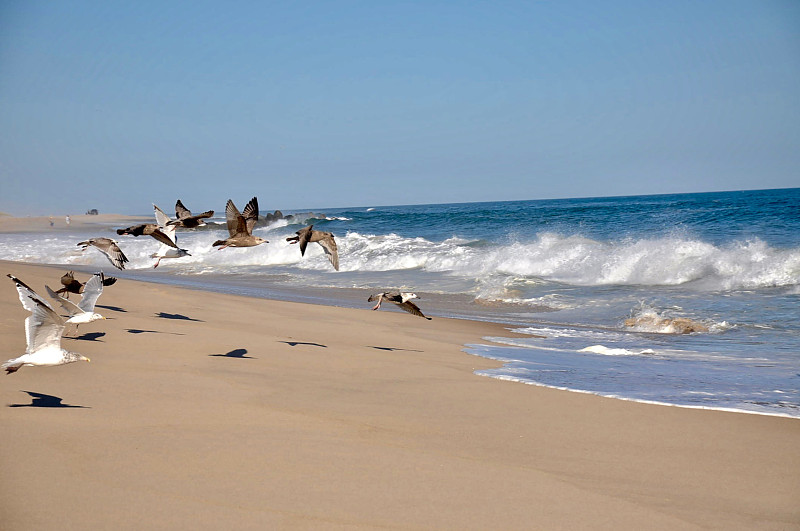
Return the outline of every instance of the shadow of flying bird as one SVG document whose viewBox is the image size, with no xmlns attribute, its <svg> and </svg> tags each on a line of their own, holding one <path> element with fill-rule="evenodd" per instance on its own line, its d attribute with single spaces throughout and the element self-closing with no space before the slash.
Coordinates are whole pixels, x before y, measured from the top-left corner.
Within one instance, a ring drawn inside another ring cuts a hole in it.
<svg viewBox="0 0 800 531">
<path fill-rule="evenodd" d="M 32 399 L 31 404 L 10 404 L 9 407 L 32 407 L 55 408 L 89 408 L 86 406 L 64 404 L 62 398 L 56 396 L 33 392 L 27 391 L 22 391 L 29 395 Z"/>
<path fill-rule="evenodd" d="M 224 354 L 210 354 L 209 357 L 225 357 L 229 358 L 250 359 L 257 359 L 246 354 L 248 353 L 247 349 L 239 348 L 240 349 L 235 349 L 228 352 Z"/>
</svg>

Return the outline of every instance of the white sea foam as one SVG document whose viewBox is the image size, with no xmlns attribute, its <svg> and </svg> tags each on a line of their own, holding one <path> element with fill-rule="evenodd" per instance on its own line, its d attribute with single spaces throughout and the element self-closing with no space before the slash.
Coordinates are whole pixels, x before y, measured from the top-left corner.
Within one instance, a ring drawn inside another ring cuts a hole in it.
<svg viewBox="0 0 800 531">
<path fill-rule="evenodd" d="M 579 350 L 579 352 L 589 352 L 597 354 L 613 356 L 627 356 L 645 354 L 654 354 L 654 350 L 648 349 L 639 351 L 635 351 L 623 348 L 617 348 L 607 347 L 603 345 L 593 345 Z"/>
<path fill-rule="evenodd" d="M 454 237 L 441 241 L 405 237 L 397 234 L 371 235 L 351 231 L 336 235 L 342 271 L 368 271 L 378 272 L 414 270 L 445 274 L 474 280 L 476 298 L 536 304 L 526 296 L 524 288 L 536 283 L 549 282 L 578 286 L 671 286 L 680 285 L 699 290 L 740 290 L 783 286 L 795 294 L 800 282 L 800 249 L 778 249 L 756 239 L 719 246 L 686 238 L 673 237 L 603 242 L 576 236 L 542 233 L 532 241 L 474 246 L 470 240 Z M 196 270 L 220 269 L 222 273 L 241 267 L 295 265 L 302 269 L 328 269 L 321 248 L 312 243 L 302 261 L 297 247 L 286 244 L 285 237 L 295 232 L 280 222 L 256 229 L 255 233 L 271 242 L 254 248 L 217 250 L 210 246 L 224 231 L 210 230 L 179 233 L 179 245 L 189 250 L 192 256 L 170 262 Z M 13 239 L 0 249 L 0 258 L 35 262 L 100 263 L 88 251 L 82 255 L 76 252 L 74 235 L 47 236 L 43 235 L 5 235 L 4 240 Z M 151 267 L 149 256 L 157 244 L 148 238 L 117 238 L 131 262 L 130 269 Z"/>
<path fill-rule="evenodd" d="M 775 249 L 757 239 L 721 247 L 695 240 L 676 238 L 644 239 L 619 242 L 600 242 L 576 236 L 565 236 L 549 233 L 542 234 L 532 242 L 516 242 L 476 248 L 465 245 L 463 239 L 453 238 L 440 242 L 434 242 L 421 238 L 407 238 L 393 234 L 377 236 L 351 232 L 339 239 L 348 259 L 342 261 L 342 266 L 351 270 L 369 270 L 380 271 L 417 268 L 480 279 L 484 285 L 493 283 L 495 290 L 489 289 L 478 295 L 487 298 L 514 299 L 514 294 L 504 293 L 509 285 L 522 279 L 541 280 L 581 286 L 604 285 L 641 285 L 658 286 L 689 285 L 702 290 L 752 289 L 779 286 L 793 286 L 800 283 L 800 249 Z M 496 280 L 486 281 L 494 275 Z"/>
</svg>

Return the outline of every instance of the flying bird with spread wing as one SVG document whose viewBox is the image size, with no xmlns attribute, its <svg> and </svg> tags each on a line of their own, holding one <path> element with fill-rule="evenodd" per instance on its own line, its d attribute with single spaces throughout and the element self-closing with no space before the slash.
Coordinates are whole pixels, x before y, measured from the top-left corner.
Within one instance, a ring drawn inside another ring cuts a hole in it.
<svg viewBox="0 0 800 531">
<path fill-rule="evenodd" d="M 169 216 L 154 204 L 154 211 L 158 226 L 163 233 L 170 241 L 172 245 L 162 245 L 157 253 L 151 254 L 151 258 L 157 258 L 157 261 L 152 268 L 157 268 L 163 258 L 180 258 L 186 256 L 191 256 L 188 250 L 180 248 L 177 244 L 177 240 L 176 231 L 177 225 L 171 223 Z"/>
<path fill-rule="evenodd" d="M 129 262 L 129 261 L 117 244 L 117 242 L 109 238 L 99 237 L 80 242 L 76 245 L 83 246 L 81 250 L 85 251 L 88 247 L 93 246 L 102 252 L 115 267 L 121 270 L 125 269 L 125 263 Z"/>
<path fill-rule="evenodd" d="M 212 246 L 219 246 L 220 251 L 226 247 L 250 247 L 269 242 L 265 239 L 252 235 L 252 231 L 255 226 L 258 219 L 258 205 L 257 198 L 253 197 L 248 203 L 241 214 L 230 198 L 226 205 L 226 218 L 229 235 L 227 239 L 215 241 Z"/>
<path fill-rule="evenodd" d="M 74 278 L 74 271 L 69 271 L 63 275 L 60 280 L 63 287 L 55 292 L 60 295 L 64 293 L 67 299 L 70 293 L 81 294 L 84 286 L 84 284 Z M 109 286 L 113 284 L 118 280 L 114 277 L 105 277 L 103 281 L 103 286 Z"/>
<path fill-rule="evenodd" d="M 176 216 L 176 220 L 169 221 L 168 224 L 173 226 L 185 228 L 195 228 L 206 223 L 203 219 L 212 217 L 214 214 L 214 210 L 207 211 L 200 214 L 194 215 L 183 204 L 180 199 L 178 199 L 175 206 Z"/>
<path fill-rule="evenodd" d="M 415 293 L 407 292 L 385 292 L 372 295 L 368 298 L 368 302 L 373 302 L 377 301 L 377 303 L 371 310 L 376 310 L 380 308 L 383 301 L 391 302 L 398 306 L 401 309 L 414 315 L 430 320 L 432 319 L 425 316 L 416 304 L 412 303 L 410 299 L 419 298 Z"/>
<path fill-rule="evenodd" d="M 19 279 L 9 274 L 8 277 L 14 281 L 21 302 L 24 308 L 32 313 L 25 320 L 26 340 L 27 344 L 26 353 L 16 358 L 9 359 L 0 366 L 8 374 L 15 372 L 23 366 L 55 366 L 80 361 L 91 361 L 87 357 L 61 348 L 61 338 L 65 327 L 65 323 L 49 304 L 40 298 L 32 289 Z"/>
<path fill-rule="evenodd" d="M 80 324 L 86 324 L 101 319 L 105 319 L 105 317 L 94 311 L 97 300 L 103 291 L 104 283 L 104 274 L 101 272 L 93 275 L 91 279 L 84 285 L 81 301 L 76 304 L 67 299 L 60 296 L 48 286 L 45 287 L 49 295 L 59 303 L 70 315 L 65 324 L 72 324 L 76 325 L 76 332 Z"/>
<path fill-rule="evenodd" d="M 161 243 L 170 247 L 178 248 L 175 241 L 166 234 L 162 227 L 156 224 L 149 223 L 129 227 L 122 229 L 117 229 L 117 234 L 122 235 L 131 235 L 137 237 L 143 235 L 149 235 Z"/>
<path fill-rule="evenodd" d="M 301 255 L 303 257 L 308 243 L 315 242 L 319 244 L 323 249 L 327 257 L 335 270 L 339 271 L 339 261 L 337 245 L 334 238 L 333 234 L 329 232 L 319 231 L 313 230 L 313 225 L 310 225 L 296 232 L 296 236 L 290 237 L 285 239 L 291 244 L 299 244 Z"/>
</svg>

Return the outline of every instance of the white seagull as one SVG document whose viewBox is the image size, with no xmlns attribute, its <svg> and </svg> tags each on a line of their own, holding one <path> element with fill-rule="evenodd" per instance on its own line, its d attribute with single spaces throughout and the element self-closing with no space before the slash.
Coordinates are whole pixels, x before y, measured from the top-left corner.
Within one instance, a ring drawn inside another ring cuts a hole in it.
<svg viewBox="0 0 800 531">
<path fill-rule="evenodd" d="M 17 278 L 9 274 L 9 278 L 13 280 L 24 308 L 32 313 L 26 318 L 25 323 L 27 346 L 26 353 L 19 357 L 8 360 L 0 366 L 8 374 L 15 372 L 23 366 L 55 366 L 80 361 L 91 361 L 87 357 L 66 350 L 61 347 L 61 337 L 65 327 L 65 323 L 57 313 L 30 288 Z"/>
<path fill-rule="evenodd" d="M 95 305 L 97 300 L 103 291 L 104 276 L 102 272 L 93 275 L 86 283 L 83 290 L 81 301 L 77 304 L 60 296 L 48 286 L 45 286 L 49 295 L 56 300 L 70 315 L 65 324 L 76 324 L 76 331 L 79 325 L 106 318 L 101 315 L 94 312 Z"/>
<path fill-rule="evenodd" d="M 157 261 L 153 267 L 156 268 L 160 263 L 161 259 L 168 258 L 180 258 L 186 256 L 191 256 L 187 250 L 179 248 L 177 244 L 176 229 L 178 225 L 172 223 L 168 215 L 154 204 L 154 211 L 158 227 L 163 234 L 171 241 L 173 245 L 162 244 L 158 252 L 151 255 L 151 258 L 157 258 Z"/>
</svg>

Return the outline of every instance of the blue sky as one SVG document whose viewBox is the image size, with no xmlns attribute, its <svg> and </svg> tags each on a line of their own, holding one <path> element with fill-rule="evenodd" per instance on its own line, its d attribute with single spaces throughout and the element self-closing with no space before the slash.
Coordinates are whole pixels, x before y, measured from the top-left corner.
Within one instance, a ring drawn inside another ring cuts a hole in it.
<svg viewBox="0 0 800 531">
<path fill-rule="evenodd" d="M 800 186 L 800 2 L 788 0 L 489 2 L 385 1 L 275 2 L 77 2 L 5 0 L 0 7 L 0 211 L 21 215 L 80 213 L 92 207 L 104 212 L 149 213 L 153 202 L 167 207 L 180 197 L 192 210 L 223 209 L 228 198 L 241 203 L 257 194 L 262 210 L 691 192 Z"/>
</svg>

